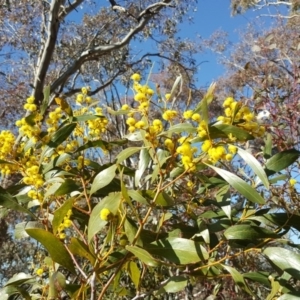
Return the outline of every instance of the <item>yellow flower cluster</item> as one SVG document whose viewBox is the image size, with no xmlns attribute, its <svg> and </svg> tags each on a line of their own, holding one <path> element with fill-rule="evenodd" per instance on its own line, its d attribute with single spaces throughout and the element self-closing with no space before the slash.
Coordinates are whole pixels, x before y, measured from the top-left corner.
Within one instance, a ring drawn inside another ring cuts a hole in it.
<svg viewBox="0 0 300 300">
<path fill-rule="evenodd" d="M 219 116 L 217 120 L 222 122 L 224 124 L 232 124 L 243 129 L 248 132 L 255 137 L 260 137 L 264 135 L 265 131 L 265 126 L 261 125 L 255 120 L 255 116 L 248 106 L 244 106 L 239 102 L 235 101 L 233 97 L 227 97 L 223 103 L 224 110 L 225 116 Z"/>
<path fill-rule="evenodd" d="M 49 134 L 50 133 L 54 133 L 57 129 L 59 127 L 59 123 L 62 117 L 62 111 L 61 107 L 57 107 L 54 111 L 50 112 L 47 121 L 46 119 L 46 124 L 49 126 L 47 130 Z"/>
<path fill-rule="evenodd" d="M 92 103 L 92 98 L 89 96 L 87 96 L 90 90 L 90 87 L 84 87 L 81 89 L 81 93 L 77 94 L 76 99 L 76 104 L 81 105 L 85 103 L 88 104 Z"/>
<path fill-rule="evenodd" d="M 196 147 L 192 147 L 190 142 L 190 138 L 186 137 L 182 137 L 178 140 L 181 144 L 176 150 L 177 153 L 181 155 L 181 160 L 183 165 L 186 171 L 187 170 L 192 171 L 196 170 L 196 166 L 194 160 L 194 155 L 197 151 L 197 149 Z"/>
<path fill-rule="evenodd" d="M 33 96 L 29 96 L 31 97 L 28 97 L 25 104 L 24 105 L 24 109 L 28 111 L 33 112 L 37 110 L 37 107 L 35 103 L 34 105 L 34 100 L 35 100 Z"/>
<path fill-rule="evenodd" d="M 89 129 L 89 134 L 92 136 L 96 136 L 100 138 L 101 134 L 105 132 L 108 124 L 108 119 L 105 117 L 103 115 L 102 110 L 99 106 L 95 110 L 95 111 L 98 116 L 102 116 L 96 119 L 86 121 Z"/>
<path fill-rule="evenodd" d="M 237 151 L 237 147 L 233 145 L 228 145 L 227 150 L 227 152 L 225 146 L 221 144 L 213 145 L 212 141 L 210 140 L 205 140 L 202 145 L 201 147 L 203 152 L 207 152 L 210 160 L 211 160 L 212 163 L 215 163 L 221 159 L 224 159 L 228 161 L 232 160 L 233 156 Z"/>
<path fill-rule="evenodd" d="M 100 219 L 104 221 L 109 221 L 111 219 L 112 215 L 111 211 L 109 209 L 105 208 L 103 208 L 100 212 Z"/>
<path fill-rule="evenodd" d="M 294 187 L 297 182 L 297 180 L 293 178 L 292 177 L 289 181 L 289 182 L 292 188 L 293 187 Z"/>
<path fill-rule="evenodd" d="M 177 111 L 173 110 L 166 110 L 163 114 L 162 116 L 164 120 L 168 121 L 172 121 L 178 114 Z"/>
<path fill-rule="evenodd" d="M 17 127 L 19 127 L 19 133 L 23 136 L 27 137 L 35 142 L 36 142 L 39 140 L 39 136 L 42 130 L 41 131 L 41 126 L 40 121 L 42 120 L 42 116 L 39 114 L 35 114 L 32 121 L 36 124 L 32 124 L 32 125 L 27 122 L 25 118 L 20 119 L 22 120 L 17 120 L 15 124 L 16 124 Z"/>
<path fill-rule="evenodd" d="M 71 227 L 72 225 L 72 220 L 71 222 L 70 218 L 72 215 L 72 211 L 73 210 L 69 209 L 63 221 L 59 226 L 57 230 L 57 236 L 61 239 L 65 239 L 66 237 L 65 229 Z"/>
<path fill-rule="evenodd" d="M 13 148 L 15 141 L 15 136 L 9 131 L 1 131 L 0 134 L 0 158 L 1 160 L 10 161 L 12 158 Z M 9 175 L 12 171 L 16 169 L 16 166 L 13 164 L 0 164 L 0 169 L 2 176 Z"/>
<path fill-rule="evenodd" d="M 39 173 L 39 167 L 37 159 L 35 156 L 30 156 L 29 160 L 26 163 L 26 168 L 24 171 L 25 175 L 23 178 L 23 182 L 27 185 L 31 185 L 38 189 L 39 188 L 43 186 L 44 182 L 43 176 L 40 174 Z"/>
<path fill-rule="evenodd" d="M 158 146 L 158 142 L 157 135 L 163 131 L 163 126 L 162 121 L 158 119 L 154 119 L 151 126 L 150 125 L 146 132 L 145 137 L 154 147 L 156 147 Z"/>
</svg>

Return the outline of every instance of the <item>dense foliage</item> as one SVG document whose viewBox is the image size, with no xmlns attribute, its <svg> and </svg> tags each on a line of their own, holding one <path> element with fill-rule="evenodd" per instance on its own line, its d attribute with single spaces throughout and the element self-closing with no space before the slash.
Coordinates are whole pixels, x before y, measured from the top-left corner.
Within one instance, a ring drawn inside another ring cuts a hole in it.
<svg viewBox="0 0 300 300">
<path fill-rule="evenodd" d="M 206 294 L 235 296 L 240 289 L 250 295 L 268 295 L 269 299 L 282 294 L 297 294 L 298 267 L 300 256 L 291 247 L 298 247 L 284 237 L 290 228 L 299 229 L 299 215 L 273 211 L 264 198 L 271 185 L 282 179 L 277 173 L 294 162 L 300 153 L 292 149 L 271 156 L 269 141 L 265 147 L 263 157 L 268 159 L 261 162 L 242 148 L 246 142 L 264 136 L 265 126 L 257 122 L 254 114 L 248 106 L 229 97 L 223 101 L 224 114 L 211 121 L 209 106 L 213 100 L 215 84 L 211 86 L 204 97 L 195 108 L 183 111 L 173 109 L 179 82 L 175 81 L 172 92 L 164 94 L 153 89 L 148 82 L 141 84 L 140 74 L 134 74 L 132 87 L 135 103 L 131 106 L 126 104 L 118 111 L 107 108 L 106 113 L 126 115 L 128 134 L 121 140 L 108 141 L 101 138 L 108 125 L 100 103 L 88 95 L 89 89 L 84 87 L 71 105 L 64 99 L 58 98 L 47 116 L 33 104 L 33 98 L 29 97 L 24 107 L 30 115 L 16 122 L 22 138 L 19 144 L 15 144 L 15 136 L 9 131 L 1 131 L 1 174 L 20 174 L 22 178 L 19 184 L 2 191 L 0 198 L 2 206 L 26 213 L 32 221 L 18 223 L 18 237 L 29 236 L 39 242 L 47 252 L 40 252 L 29 274 L 19 273 L 9 280 L 1 291 L 1 298 L 20 293 L 24 299 L 59 298 L 67 293 L 71 298 L 97 299 L 109 299 L 113 296 L 126 299 L 136 299 L 184 291 L 192 295 L 197 284 L 212 281 L 214 288 L 207 289 Z M 119 150 L 113 163 L 99 164 L 93 155 L 92 149 L 99 148 L 103 157 L 115 147 Z M 244 178 L 236 175 L 236 166 L 241 158 L 251 170 Z M 226 290 L 226 283 L 231 277 L 237 288 Z M 150 111 L 154 109 L 160 111 L 161 117 L 152 120 Z M 295 180 L 290 179 L 290 193 L 296 192 Z M 45 88 L 44 108 L 49 100 L 49 88 Z M 127 160 L 135 161 L 130 168 L 125 165 Z"/>
</svg>

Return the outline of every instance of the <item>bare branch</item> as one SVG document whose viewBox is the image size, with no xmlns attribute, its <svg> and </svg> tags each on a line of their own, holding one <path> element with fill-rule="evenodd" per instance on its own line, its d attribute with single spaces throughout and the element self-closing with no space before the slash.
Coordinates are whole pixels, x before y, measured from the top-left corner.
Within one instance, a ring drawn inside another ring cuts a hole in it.
<svg viewBox="0 0 300 300">
<path fill-rule="evenodd" d="M 61 4 L 62 4 L 62 0 L 52 0 L 49 14 L 49 18 L 47 32 L 47 39 L 43 48 L 43 51 L 41 56 L 37 63 L 37 71 L 35 76 L 34 85 L 34 91 L 33 95 L 36 99 L 36 103 L 40 103 L 42 99 L 42 94 L 44 83 L 45 77 L 48 70 L 49 66 L 55 47 L 59 28 L 60 24 L 59 17 L 58 17 Z"/>
<path fill-rule="evenodd" d="M 51 92 L 55 91 L 59 86 L 63 86 L 71 75 L 75 73 L 84 63 L 91 60 L 91 59 L 95 59 L 101 56 L 121 48 L 129 43 L 134 36 L 138 33 L 142 31 L 149 21 L 156 14 L 170 2 L 170 0 L 164 0 L 166 1 L 156 3 L 156 5 L 153 4 L 149 6 L 140 14 L 141 18 L 136 26 L 130 30 L 126 36 L 119 42 L 113 44 L 103 45 L 88 49 L 82 52 L 79 58 L 75 61 L 73 63 L 59 78 L 52 83 L 51 88 Z"/>
</svg>

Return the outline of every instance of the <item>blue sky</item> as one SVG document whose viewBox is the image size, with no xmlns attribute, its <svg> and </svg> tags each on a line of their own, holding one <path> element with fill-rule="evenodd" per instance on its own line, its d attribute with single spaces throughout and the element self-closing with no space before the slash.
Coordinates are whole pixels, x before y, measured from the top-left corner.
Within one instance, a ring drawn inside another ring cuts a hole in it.
<svg viewBox="0 0 300 300">
<path fill-rule="evenodd" d="M 207 38 L 217 30 L 220 29 L 227 32 L 229 36 L 229 40 L 235 44 L 239 41 L 240 32 L 244 30 L 249 22 L 259 23 L 264 20 L 266 24 L 270 24 L 271 20 L 270 18 L 258 18 L 258 16 L 262 11 L 258 12 L 254 12 L 250 10 L 240 15 L 231 16 L 230 0 L 198 0 L 198 8 L 194 16 L 194 24 L 182 24 L 180 36 L 183 38 L 187 37 L 192 38 L 196 37 L 198 33 L 203 38 Z M 223 67 L 217 63 L 217 56 L 212 53 L 208 53 L 204 54 L 198 55 L 197 59 L 200 61 L 209 61 L 201 64 L 198 75 L 198 82 L 199 86 L 204 85 L 208 85 L 220 76 L 224 71 Z"/>
</svg>

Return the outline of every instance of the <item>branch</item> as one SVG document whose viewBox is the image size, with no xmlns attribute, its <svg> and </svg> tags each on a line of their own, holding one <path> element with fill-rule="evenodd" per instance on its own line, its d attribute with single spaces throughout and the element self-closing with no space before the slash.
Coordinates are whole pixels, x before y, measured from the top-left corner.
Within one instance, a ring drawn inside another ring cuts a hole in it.
<svg viewBox="0 0 300 300">
<path fill-rule="evenodd" d="M 40 104 L 43 96 L 43 90 L 45 78 L 49 67 L 50 63 L 55 47 L 59 28 L 60 24 L 59 17 L 59 11 L 62 1 L 63 0 L 52 0 L 52 1 L 49 13 L 49 18 L 47 30 L 47 39 L 44 45 L 41 57 L 40 58 L 37 63 L 37 70 L 34 81 L 34 90 L 33 95 L 35 98 L 37 104 Z"/>
<path fill-rule="evenodd" d="M 142 31 L 149 21 L 156 14 L 171 1 L 169 0 L 164 0 L 166 1 L 156 3 L 156 5 L 153 4 L 149 6 L 143 11 L 141 12 L 140 16 L 141 18 L 136 26 L 128 32 L 128 34 L 119 42 L 113 44 L 103 45 L 98 46 L 93 48 L 90 48 L 82 52 L 79 58 L 75 61 L 73 63 L 63 74 L 52 83 L 51 88 L 51 92 L 55 91 L 58 87 L 64 85 L 71 75 L 75 73 L 85 62 L 99 57 L 121 48 L 129 43 L 134 36 L 138 33 Z M 152 10 L 154 6 L 155 8 L 154 13 Z"/>
<path fill-rule="evenodd" d="M 63 11 L 59 14 L 59 18 L 62 19 L 63 19 L 70 13 L 74 10 L 76 10 L 77 7 L 83 2 L 85 1 L 83 0 L 76 0 L 72 3 L 69 2 L 69 6 L 67 7 L 63 7 Z"/>
</svg>

